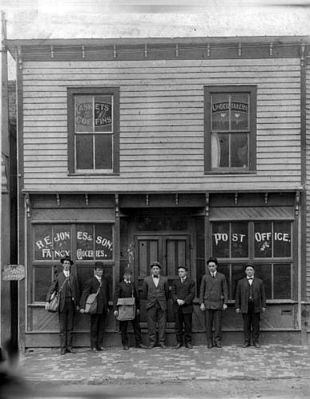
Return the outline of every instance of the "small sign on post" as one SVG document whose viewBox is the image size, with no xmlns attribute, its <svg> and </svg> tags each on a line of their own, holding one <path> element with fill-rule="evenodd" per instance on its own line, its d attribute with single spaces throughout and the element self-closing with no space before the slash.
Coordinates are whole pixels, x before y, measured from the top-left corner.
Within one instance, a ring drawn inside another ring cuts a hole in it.
<svg viewBox="0 0 310 399">
<path fill-rule="evenodd" d="M 23 265 L 16 265 L 10 264 L 12 265 L 5 265 L 3 269 L 3 273 L 2 276 L 5 281 L 21 280 L 25 278 L 25 266 Z"/>
</svg>

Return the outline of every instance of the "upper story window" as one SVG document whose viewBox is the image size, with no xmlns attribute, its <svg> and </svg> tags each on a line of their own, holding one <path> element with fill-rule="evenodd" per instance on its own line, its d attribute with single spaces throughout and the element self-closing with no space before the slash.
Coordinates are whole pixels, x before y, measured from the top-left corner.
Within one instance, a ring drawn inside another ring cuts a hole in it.
<svg viewBox="0 0 310 399">
<path fill-rule="evenodd" d="M 68 104 L 69 158 L 69 173 L 119 173 L 119 88 L 83 88 L 71 89 L 68 89 Z"/>
<path fill-rule="evenodd" d="M 256 86 L 209 86 L 205 88 L 205 172 L 234 173 L 244 173 L 256 170 Z"/>
</svg>

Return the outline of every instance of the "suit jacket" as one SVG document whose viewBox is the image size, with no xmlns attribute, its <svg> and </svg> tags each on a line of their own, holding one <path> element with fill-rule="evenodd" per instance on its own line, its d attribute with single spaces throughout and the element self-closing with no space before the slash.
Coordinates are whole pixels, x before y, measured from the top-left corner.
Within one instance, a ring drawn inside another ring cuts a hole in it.
<svg viewBox="0 0 310 399">
<path fill-rule="evenodd" d="M 154 306 L 158 302 L 162 310 L 165 311 L 167 310 L 167 303 L 169 290 L 168 281 L 166 277 L 162 276 L 159 277 L 159 282 L 157 288 L 153 281 L 152 276 L 147 276 L 143 282 L 143 298 L 147 299 L 146 306 L 147 310 Z"/>
<path fill-rule="evenodd" d="M 110 289 L 108 280 L 104 276 L 101 279 L 101 286 L 99 292 L 97 296 L 97 314 L 107 313 L 108 308 L 108 303 L 110 299 Z M 95 276 L 86 281 L 82 294 L 80 302 L 80 308 L 85 309 L 86 302 L 88 295 L 96 293 L 100 285 L 98 280 Z"/>
<path fill-rule="evenodd" d="M 213 278 L 210 273 L 205 274 L 202 279 L 200 289 L 200 304 L 204 303 L 206 308 L 209 309 L 218 310 L 222 309 L 223 304 L 228 302 L 228 289 L 226 279 L 222 273 L 216 272 L 216 276 L 217 277 Z"/>
<path fill-rule="evenodd" d="M 242 313 L 248 313 L 248 303 L 250 288 L 249 282 L 246 277 L 238 281 L 236 293 L 235 304 L 236 309 L 240 309 Z M 264 285 L 262 280 L 258 278 L 254 277 L 252 284 L 253 292 L 254 310 L 255 314 L 261 312 L 262 308 L 266 306 L 266 301 Z"/>
<path fill-rule="evenodd" d="M 173 304 L 174 311 L 176 312 L 180 310 L 183 313 L 193 313 L 193 300 L 195 296 L 195 282 L 191 279 L 188 276 L 182 284 L 180 277 L 173 282 L 171 296 L 172 296 Z M 184 305 L 179 306 L 176 299 L 181 299 L 185 301 Z"/>
<path fill-rule="evenodd" d="M 46 301 L 49 301 L 51 296 L 54 291 L 59 292 L 60 290 L 60 295 L 59 312 L 62 312 L 64 308 L 65 303 L 66 291 L 66 286 L 64 285 L 68 284 L 70 287 L 73 301 L 75 306 L 78 306 L 80 297 L 80 293 L 78 281 L 76 276 L 71 273 L 70 274 L 68 279 L 65 283 L 66 278 L 63 272 L 60 272 L 57 276 L 56 278 L 51 285 L 49 289 L 46 297 Z M 63 287 L 62 289 L 60 288 Z"/>
<path fill-rule="evenodd" d="M 136 309 L 140 309 L 140 301 L 139 297 L 138 292 L 134 283 L 134 282 L 129 283 L 128 285 L 125 281 L 121 281 L 118 286 L 114 300 L 114 310 L 117 310 L 117 306 L 116 306 L 118 298 L 126 298 L 134 296 L 135 299 Z"/>
</svg>

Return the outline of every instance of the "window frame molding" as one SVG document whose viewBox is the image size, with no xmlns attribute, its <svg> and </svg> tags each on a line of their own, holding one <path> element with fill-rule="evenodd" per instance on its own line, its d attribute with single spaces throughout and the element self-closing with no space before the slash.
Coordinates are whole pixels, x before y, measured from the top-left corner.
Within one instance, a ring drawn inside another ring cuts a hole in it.
<svg viewBox="0 0 310 399">
<path fill-rule="evenodd" d="M 256 173 L 256 153 L 257 117 L 257 85 L 206 85 L 204 88 L 204 174 L 251 174 Z M 212 133 L 211 118 L 211 95 L 214 94 L 226 93 L 233 94 L 239 92 L 248 93 L 250 97 L 250 112 L 249 119 L 250 123 L 249 152 L 249 167 L 245 170 L 242 168 L 222 168 L 212 169 L 211 137 Z"/>
<path fill-rule="evenodd" d="M 68 175 L 77 175 L 81 176 L 88 175 L 92 176 L 95 175 L 119 175 L 120 171 L 120 156 L 119 152 L 120 144 L 120 90 L 119 86 L 89 86 L 85 87 L 73 87 L 67 88 L 67 117 L 68 157 Z M 87 95 L 91 96 L 102 95 L 113 95 L 113 137 L 112 170 L 106 170 L 108 171 L 92 169 L 94 170 L 86 169 L 84 171 L 80 169 L 75 170 L 75 140 L 74 117 L 74 97 L 77 95 Z"/>
</svg>

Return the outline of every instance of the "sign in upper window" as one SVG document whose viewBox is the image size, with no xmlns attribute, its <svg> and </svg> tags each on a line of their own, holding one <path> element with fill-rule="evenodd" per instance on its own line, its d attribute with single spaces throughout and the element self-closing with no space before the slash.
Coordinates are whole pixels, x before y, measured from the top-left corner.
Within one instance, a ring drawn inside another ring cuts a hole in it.
<svg viewBox="0 0 310 399">
<path fill-rule="evenodd" d="M 119 96 L 118 89 L 114 88 L 98 88 L 94 89 L 68 89 L 68 100 L 69 142 L 69 172 L 90 173 L 97 172 L 108 173 L 118 173 L 119 167 L 118 157 L 119 139 Z"/>
<path fill-rule="evenodd" d="M 205 94 L 206 105 L 205 112 L 206 127 L 205 138 L 205 168 L 206 172 L 214 171 L 221 172 L 243 172 L 255 169 L 256 159 L 256 123 L 255 119 L 256 105 L 256 92 L 255 87 L 232 86 L 228 87 L 205 87 Z"/>
</svg>

